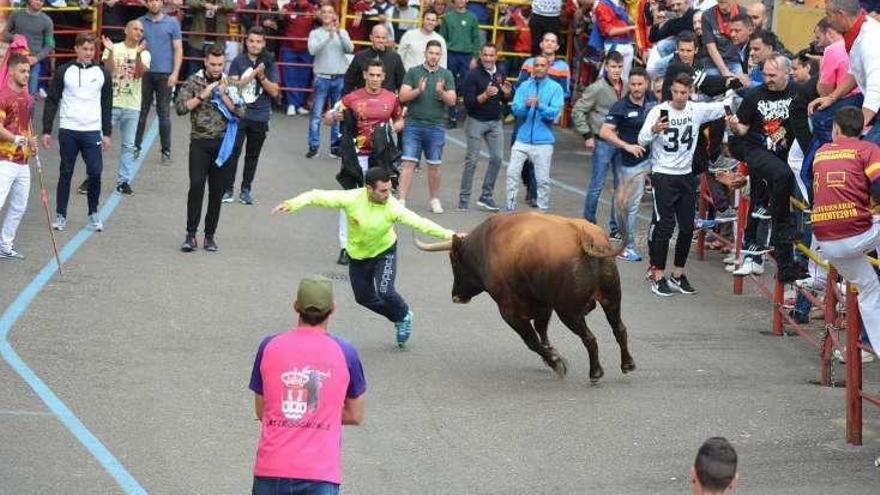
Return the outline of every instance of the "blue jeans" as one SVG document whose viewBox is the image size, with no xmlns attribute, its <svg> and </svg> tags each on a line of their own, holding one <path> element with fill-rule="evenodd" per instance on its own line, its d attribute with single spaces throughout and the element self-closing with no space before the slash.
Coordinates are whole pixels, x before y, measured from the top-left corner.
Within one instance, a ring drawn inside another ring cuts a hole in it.
<svg viewBox="0 0 880 495">
<path fill-rule="evenodd" d="M 81 153 L 87 169 L 88 185 L 87 197 L 89 214 L 97 213 L 101 188 L 101 177 L 103 165 L 101 146 L 102 138 L 101 131 L 75 131 L 61 128 L 58 134 L 58 140 L 60 152 L 60 174 L 56 191 L 56 213 L 66 217 L 69 198 L 70 186 L 77 155 Z"/>
<path fill-rule="evenodd" d="M 445 129 L 439 125 L 430 125 L 418 124 L 414 122 L 406 122 L 403 132 L 403 146 L 402 161 L 418 162 L 423 154 L 428 165 L 440 165 L 445 139 Z"/>
<path fill-rule="evenodd" d="M 844 97 L 840 99 L 826 109 L 813 113 L 811 120 L 813 131 L 814 140 L 818 140 L 820 145 L 831 142 L 831 136 L 834 116 L 837 110 L 845 106 L 850 106 L 861 107 L 863 100 L 863 94 L 858 94 Z"/>
<path fill-rule="evenodd" d="M 584 205 L 583 215 L 586 220 L 595 223 L 599 199 L 603 190 L 609 169 L 612 173 L 614 190 L 618 187 L 617 164 L 620 159 L 619 150 L 609 143 L 597 137 L 595 141 L 596 145 L 592 153 L 591 177 Z M 609 228 L 612 232 L 618 230 L 615 215 L 615 208 L 612 200 Z"/>
<path fill-rule="evenodd" d="M 649 174 L 651 169 L 651 161 L 646 159 L 636 165 L 628 166 L 624 166 L 619 160 L 615 165 L 620 184 L 625 184 L 634 177 L 636 177 L 629 195 L 626 199 L 627 213 L 625 228 L 629 235 L 628 248 L 634 249 L 635 243 L 635 237 L 637 226 L 638 213 L 645 187 L 645 175 Z"/>
<path fill-rule="evenodd" d="M 408 306 L 395 288 L 397 266 L 396 243 L 387 250 L 374 257 L 360 260 L 352 258 L 349 265 L 349 278 L 356 302 L 393 322 L 400 322 L 405 318 L 409 310 Z"/>
<path fill-rule="evenodd" d="M 312 69 L 309 67 L 291 66 L 283 66 L 283 81 L 285 86 L 289 88 L 297 88 L 308 89 L 312 81 Z M 313 64 L 313 56 L 306 51 L 300 52 L 281 46 L 281 62 L 286 63 Z M 287 90 L 285 94 L 286 105 L 298 108 L 303 108 L 308 98 L 308 93 L 303 91 L 291 91 Z"/>
<path fill-rule="evenodd" d="M 38 62 L 30 67 L 30 74 L 28 84 L 28 91 L 30 95 L 36 94 L 38 90 L 39 80 L 41 73 L 42 62 Z"/>
<path fill-rule="evenodd" d="M 255 476 L 252 491 L 252 495 L 337 495 L 339 492 L 339 485 L 328 482 L 283 478 L 278 478 Z"/>
<path fill-rule="evenodd" d="M 337 103 L 341 97 L 341 93 L 344 81 L 342 74 L 333 79 L 317 76 L 314 78 L 313 95 L 313 103 L 309 129 L 309 148 L 316 150 L 320 148 L 320 133 L 321 121 L 326 105 L 331 107 Z M 339 125 L 335 120 L 330 132 L 330 148 L 333 150 L 339 147 L 340 134 L 339 133 Z"/>
<path fill-rule="evenodd" d="M 743 73 L 742 65 L 736 62 L 732 63 L 728 62 L 727 65 L 728 70 L 733 74 L 738 75 Z M 705 69 L 705 73 L 708 75 L 721 75 L 720 70 L 710 61 Z"/>
<path fill-rule="evenodd" d="M 455 84 L 456 88 L 460 88 L 465 76 L 470 71 L 470 62 L 473 57 L 470 53 L 466 53 L 449 51 L 447 55 L 448 60 L 447 64 L 455 79 Z M 448 113 L 450 121 L 455 122 L 457 119 L 458 111 L 457 104 L 449 107 Z"/>
<path fill-rule="evenodd" d="M 112 126 L 118 128 L 118 134 L 120 141 L 120 161 L 117 176 L 117 184 L 128 183 L 132 180 L 134 169 L 134 146 L 137 127 L 139 119 L 140 111 L 126 108 L 114 107 L 112 110 Z"/>
</svg>

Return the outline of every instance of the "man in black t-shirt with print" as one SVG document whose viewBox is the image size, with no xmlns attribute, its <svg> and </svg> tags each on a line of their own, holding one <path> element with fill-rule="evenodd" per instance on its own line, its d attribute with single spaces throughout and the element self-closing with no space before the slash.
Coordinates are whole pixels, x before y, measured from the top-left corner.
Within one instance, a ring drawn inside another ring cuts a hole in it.
<svg viewBox="0 0 880 495">
<path fill-rule="evenodd" d="M 776 55 L 767 59 L 764 65 L 765 84 L 748 91 L 735 116 L 727 119 L 732 131 L 739 136 L 744 136 L 744 152 L 753 184 L 760 179 L 767 182 L 770 192 L 770 206 L 773 225 L 771 239 L 778 268 L 778 279 L 786 283 L 807 277 L 806 271 L 794 261 L 792 247 L 795 230 L 789 202 L 794 186 L 794 176 L 786 162 L 794 137 L 791 125 L 790 106 L 796 94 L 794 86 L 790 83 L 791 61 L 784 56 Z"/>
</svg>

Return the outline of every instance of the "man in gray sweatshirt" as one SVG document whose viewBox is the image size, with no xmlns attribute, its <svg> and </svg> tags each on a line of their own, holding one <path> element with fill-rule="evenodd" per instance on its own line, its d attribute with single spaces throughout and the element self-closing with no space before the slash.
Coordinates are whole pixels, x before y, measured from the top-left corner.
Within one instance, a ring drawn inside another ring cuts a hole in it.
<svg viewBox="0 0 880 495">
<path fill-rule="evenodd" d="M 53 22 L 49 16 L 41 10 L 44 4 L 43 0 L 29 0 L 27 10 L 15 10 L 10 17 L 5 30 L 10 34 L 21 34 L 27 39 L 29 51 L 28 61 L 31 66 L 28 90 L 31 95 L 36 94 L 38 87 L 38 79 L 41 75 L 40 64 L 54 49 L 55 44 L 54 37 L 54 27 Z"/>
<path fill-rule="evenodd" d="M 339 28 L 338 16 L 333 6 L 324 4 L 318 14 L 322 25 L 310 32 L 308 39 L 308 51 L 314 57 L 313 68 L 315 76 L 313 100 L 309 130 L 309 149 L 305 157 L 311 158 L 317 155 L 320 144 L 320 133 L 321 119 L 326 106 L 333 107 L 340 99 L 348 63 L 346 55 L 353 52 L 354 46 L 346 30 Z M 339 158 L 339 123 L 334 123 L 330 132 L 330 158 Z"/>
</svg>

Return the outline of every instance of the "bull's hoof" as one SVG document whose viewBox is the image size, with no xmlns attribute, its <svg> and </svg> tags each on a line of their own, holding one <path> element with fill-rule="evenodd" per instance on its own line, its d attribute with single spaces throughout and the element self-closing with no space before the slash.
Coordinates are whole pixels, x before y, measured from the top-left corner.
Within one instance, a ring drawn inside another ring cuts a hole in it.
<svg viewBox="0 0 880 495">
<path fill-rule="evenodd" d="M 595 369 L 590 371 L 590 383 L 594 384 L 598 383 L 600 379 L 604 376 L 604 371 L 601 366 L 597 366 Z"/>
<path fill-rule="evenodd" d="M 624 374 L 628 374 L 630 372 L 635 370 L 636 368 L 634 361 L 630 360 L 629 361 L 623 362 L 621 365 L 621 370 Z"/>
<path fill-rule="evenodd" d="M 567 373 L 567 362 L 564 358 L 560 356 L 556 356 L 551 366 L 553 370 L 559 378 L 564 378 Z"/>
</svg>

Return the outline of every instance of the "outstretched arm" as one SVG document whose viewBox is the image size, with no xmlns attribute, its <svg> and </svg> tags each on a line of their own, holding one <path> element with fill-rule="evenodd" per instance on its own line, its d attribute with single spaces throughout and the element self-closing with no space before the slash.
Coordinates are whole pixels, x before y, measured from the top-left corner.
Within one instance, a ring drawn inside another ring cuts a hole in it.
<svg viewBox="0 0 880 495">
<path fill-rule="evenodd" d="M 277 214 L 285 212 L 292 213 L 297 211 L 307 206 L 312 206 L 338 209 L 343 208 L 347 205 L 351 196 L 351 191 L 339 190 L 311 190 L 283 202 L 279 204 L 272 210 L 272 214 Z"/>
<path fill-rule="evenodd" d="M 400 205 L 395 212 L 397 215 L 397 221 L 427 235 L 444 240 L 450 240 L 454 234 L 454 231 L 445 228 L 428 219 L 422 217 Z"/>
</svg>

